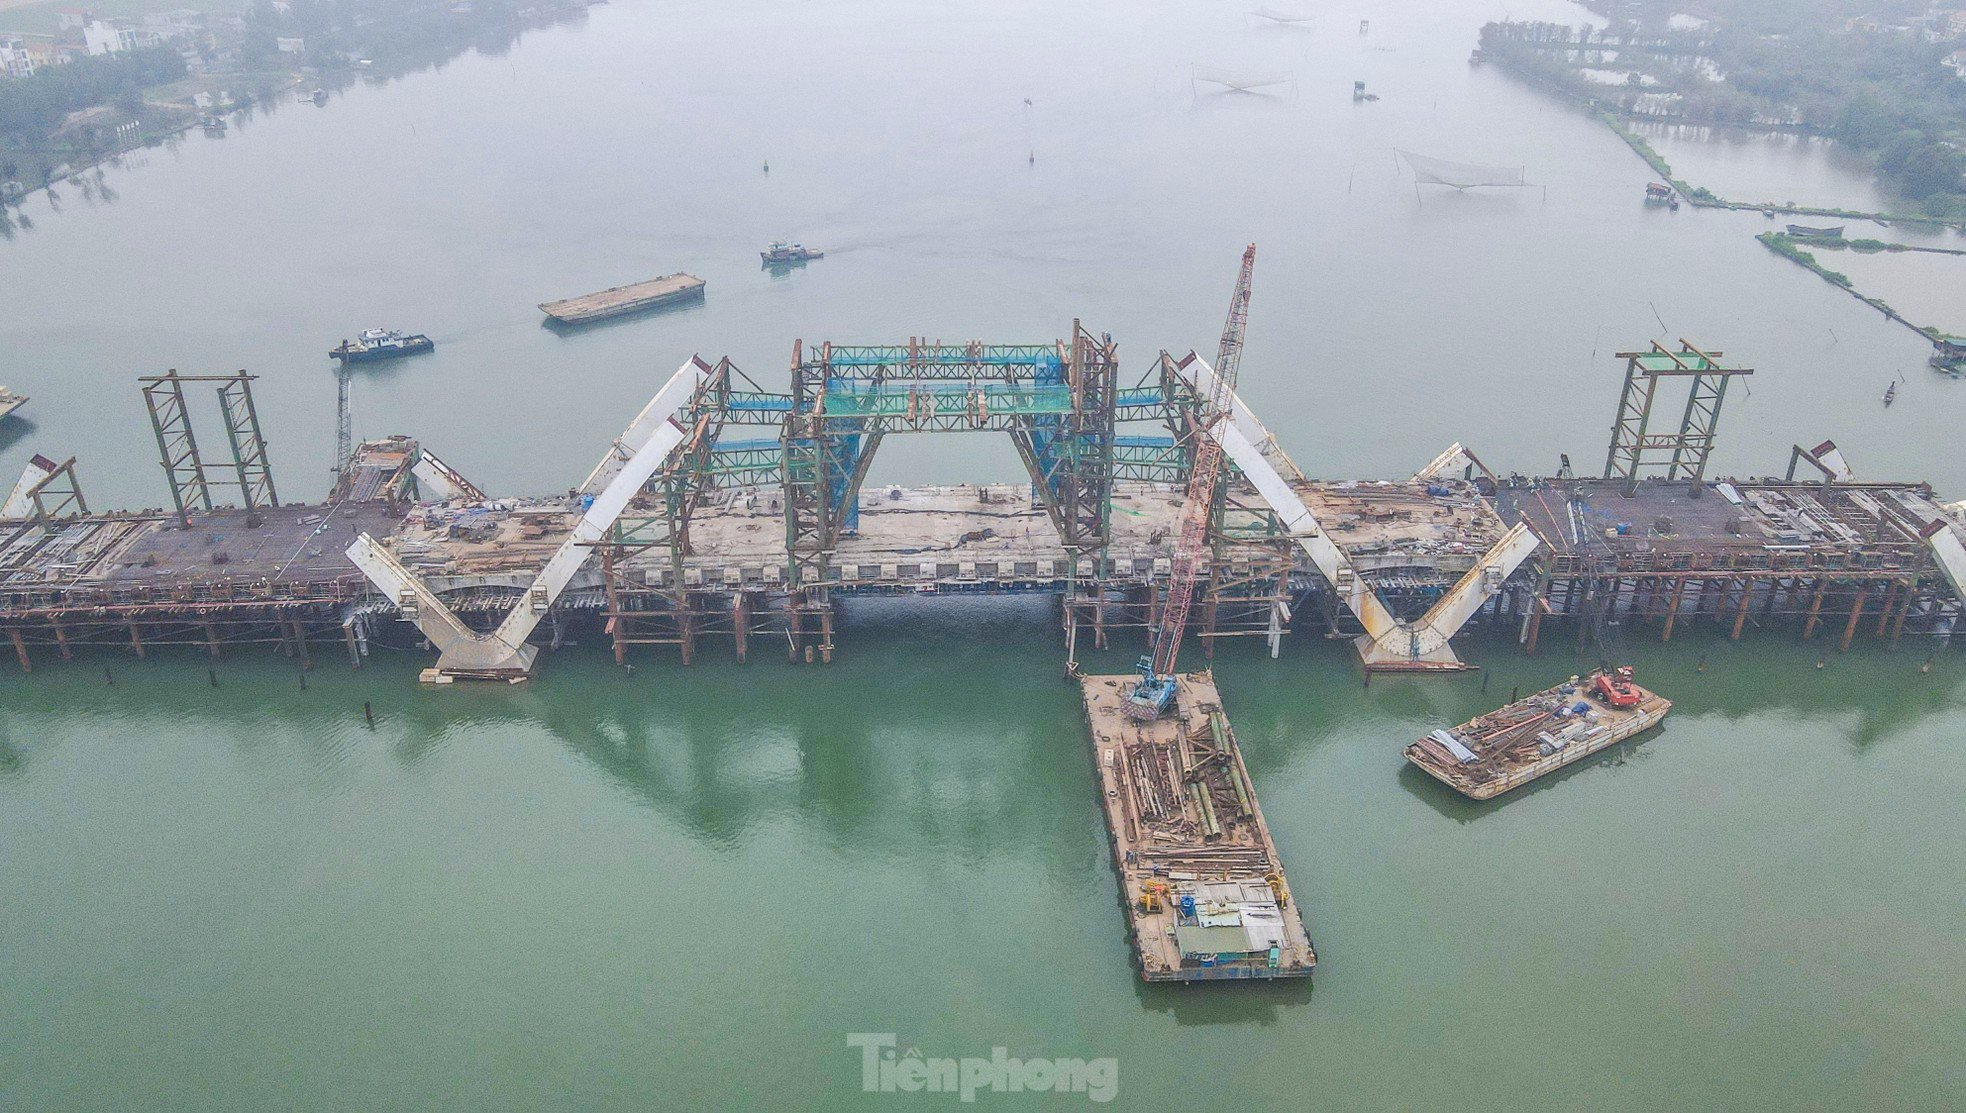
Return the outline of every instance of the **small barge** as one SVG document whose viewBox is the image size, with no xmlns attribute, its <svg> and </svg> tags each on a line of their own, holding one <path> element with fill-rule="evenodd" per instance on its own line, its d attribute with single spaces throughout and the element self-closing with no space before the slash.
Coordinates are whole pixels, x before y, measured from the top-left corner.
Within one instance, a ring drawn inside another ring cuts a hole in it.
<svg viewBox="0 0 1966 1113">
<path fill-rule="evenodd" d="M 330 356 L 345 363 L 371 362 L 391 359 L 434 350 L 434 341 L 424 334 L 406 334 L 393 330 L 377 328 L 363 331 L 355 341 L 344 339 L 341 344 L 330 350 Z"/>
<path fill-rule="evenodd" d="M 1583 679 L 1576 677 L 1447 730 L 1438 730 L 1406 747 L 1405 755 L 1414 765 L 1470 798 L 1485 801 L 1657 725 L 1672 707 L 1671 702 L 1635 684 L 1627 666 L 1608 673 L 1600 670 Z"/>
<path fill-rule="evenodd" d="M 1787 224 L 1786 231 L 1791 237 L 1802 239 L 1836 241 L 1843 239 L 1846 226 L 1842 225 L 1826 227 L 1810 226 L 1795 224 Z"/>
<path fill-rule="evenodd" d="M 1310 977 L 1317 960 L 1210 673 L 1178 675 L 1172 712 L 1148 723 L 1127 717 L 1123 700 L 1140 682 L 1135 675 L 1085 677 L 1080 680 L 1102 803 L 1140 975 L 1150 983 Z"/>
<path fill-rule="evenodd" d="M 17 393 L 4 386 L 0 386 L 0 419 L 3 419 L 28 402 L 28 397 Z"/>
<path fill-rule="evenodd" d="M 539 307 L 549 318 L 563 324 L 578 325 L 702 298 L 705 281 L 687 273 L 677 273 L 558 301 L 542 303 Z"/>
</svg>

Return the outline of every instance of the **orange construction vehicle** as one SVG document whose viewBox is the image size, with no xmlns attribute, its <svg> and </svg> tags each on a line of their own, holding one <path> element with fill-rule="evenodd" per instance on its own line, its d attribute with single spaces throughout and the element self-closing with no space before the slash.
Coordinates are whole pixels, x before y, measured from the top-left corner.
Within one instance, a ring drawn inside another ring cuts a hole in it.
<svg viewBox="0 0 1966 1113">
<path fill-rule="evenodd" d="M 1623 709 L 1635 707 L 1639 703 L 1640 693 L 1634 682 L 1633 668 L 1626 666 L 1621 666 L 1611 672 L 1598 671 L 1593 675 L 1589 689 L 1592 696 L 1609 707 Z"/>
</svg>

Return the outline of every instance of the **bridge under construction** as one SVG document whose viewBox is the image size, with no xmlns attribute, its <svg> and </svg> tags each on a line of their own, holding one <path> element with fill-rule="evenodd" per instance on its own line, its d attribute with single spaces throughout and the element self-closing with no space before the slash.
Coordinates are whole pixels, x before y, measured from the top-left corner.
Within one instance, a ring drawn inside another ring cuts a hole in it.
<svg viewBox="0 0 1966 1113">
<path fill-rule="evenodd" d="M 567 495 L 492 498 L 412 438 L 367 442 L 348 451 L 326 503 L 280 502 L 251 396 L 253 376 L 152 375 L 141 381 L 171 498 L 168 511 L 106 512 L 86 504 L 74 461 L 36 458 L 0 510 L 0 626 L 21 667 L 91 649 L 144 654 L 156 646 L 271 644 L 307 663 L 332 646 L 359 665 L 373 642 L 427 642 L 436 654 L 425 680 L 531 677 L 541 652 L 580 636 L 605 638 L 617 658 L 783 646 L 797 659 L 826 661 L 839 649 L 835 609 L 860 597 L 1038 593 L 1057 597 L 1063 657 L 1128 638 L 1147 643 L 1164 612 L 1187 481 L 1204 438 L 1218 447 L 1227 473 L 1213 500 L 1189 630 L 1207 648 L 1223 637 L 1261 637 L 1274 655 L 1291 631 L 1349 639 L 1367 670 L 1452 670 L 1467 667 L 1452 639 L 1472 623 L 1504 627 L 1531 653 L 1558 622 L 1583 641 L 1613 622 L 1626 631 L 1794 626 L 1802 637 L 1950 637 L 1966 585 L 1966 514 L 1919 482 L 1859 482 L 1832 443 L 1793 450 L 1784 476 L 1723 479 L 1706 474 L 1728 381 L 1749 372 L 1684 342 L 1630 353 L 1604 472 L 1597 477 L 1496 475 L 1458 444 L 1407 478 L 1344 481 L 1307 479 L 1260 418 L 1231 390 L 1222 420 L 1203 420 L 1214 371 L 1203 357 L 1162 352 L 1125 376 L 1114 340 L 1073 323 L 1066 339 L 1036 344 L 794 344 L 789 380 L 763 386 L 728 360 L 686 360 Z M 937 487 L 869 484 L 869 467 L 887 436 L 979 431 L 1007 434 L 1028 472 L 1023 482 Z M 223 448 L 200 443 L 192 419 L 204 389 L 216 387 Z M 1655 401 L 1679 414 L 1676 429 L 1654 430 Z"/>
</svg>

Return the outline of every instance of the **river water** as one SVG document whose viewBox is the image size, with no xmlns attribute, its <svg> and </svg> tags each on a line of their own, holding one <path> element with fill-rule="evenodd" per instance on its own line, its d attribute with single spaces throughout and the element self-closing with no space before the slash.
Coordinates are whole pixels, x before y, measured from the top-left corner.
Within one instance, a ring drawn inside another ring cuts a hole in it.
<svg viewBox="0 0 1966 1113">
<path fill-rule="evenodd" d="M 1117 1057 L 1121 1106 L 1936 1108 L 1965 1102 L 1966 914 L 1957 895 L 1966 680 L 1956 656 L 1916 646 L 1823 655 L 1770 632 L 1739 642 L 1629 638 L 1634 665 L 1679 705 L 1661 733 L 1494 805 L 1468 805 L 1401 767 L 1405 741 L 1578 668 L 1564 636 L 1527 660 L 1507 641 L 1469 645 L 1484 674 L 1361 683 L 1346 651 L 1300 635 L 1277 662 L 1234 644 L 1217 673 L 1322 960 L 1315 988 L 1144 989 L 1130 971 L 1076 703 L 1042 605 L 954 603 L 852 611 L 832 667 L 646 657 L 627 675 L 593 645 L 563 652 L 524 688 L 419 691 L 414 656 L 299 676 L 280 658 L 92 658 L 0 682 L 0 1016 L 10 1036 L 0 1107 L 31 1109 L 880 1107 L 909 1099 L 863 1095 L 851 1032 L 890 1032 L 930 1056 Z M 93 505 L 163 503 L 135 373 L 252 368 L 284 497 L 319 497 L 332 451 L 334 390 L 325 348 L 371 323 L 430 332 L 439 350 L 358 381 L 358 431 L 412 433 L 494 491 L 564 489 L 688 354 L 729 355 L 768 387 L 781 383 L 793 340 L 1052 339 L 1078 317 L 1117 336 L 1125 366 L 1143 372 L 1156 348 L 1212 348 L 1242 242 L 1261 243 L 1243 392 L 1314 475 L 1400 475 L 1460 439 L 1499 469 L 1593 468 L 1616 400 L 1615 351 L 1682 336 L 1758 368 L 1722 427 L 1720 471 L 1777 472 L 1792 442 L 1834 435 L 1862 474 L 1966 487 L 1955 438 L 1965 386 L 1923 372 L 1924 342 L 1755 243 L 1760 215 L 1643 208 L 1646 168 L 1608 130 L 1465 58 L 1487 18 L 1583 19 L 1570 4 L 1334 1 L 1306 28 L 1266 26 L 1237 3 L 618 3 L 488 56 L 290 106 L 107 171 L 112 199 L 67 188 L 0 248 L 0 379 L 35 399 L 0 435 L 0 472 L 74 453 Z M 702 307 L 563 336 L 541 327 L 534 303 L 680 268 L 709 280 Z M 1007 442 L 889 438 L 875 479 L 1015 479 Z M 1526 168 L 1535 189 L 1419 193 L 1393 149 Z M 827 248 L 827 258 L 782 278 L 757 270 L 752 252 L 775 237 Z M 1267 96 L 1197 92 L 1194 67 L 1294 78 Z M 1086 1099 L 988 1095 L 1003 1105 L 1081 1104 Z M 1879 408 L 1881 385 L 1908 369 L 1896 407 Z M 1087 663 L 1118 671 L 1133 646 Z"/>
</svg>

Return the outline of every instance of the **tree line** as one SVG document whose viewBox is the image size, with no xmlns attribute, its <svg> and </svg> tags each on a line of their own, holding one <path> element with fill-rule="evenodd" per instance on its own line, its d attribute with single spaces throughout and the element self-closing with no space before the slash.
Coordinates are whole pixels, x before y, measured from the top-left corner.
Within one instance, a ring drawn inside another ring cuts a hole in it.
<svg viewBox="0 0 1966 1113">
<path fill-rule="evenodd" d="M 1966 216 L 1966 85 L 1940 59 L 1960 44 L 1929 41 L 1912 32 L 1845 30 L 1846 23 L 1857 14 L 1876 15 L 1850 0 L 1711 0 L 1712 25 L 1696 30 L 1674 29 L 1666 22 L 1673 5 L 1660 0 L 1642 0 L 1638 20 L 1595 31 L 1550 24 L 1489 24 L 1482 32 L 1484 54 L 1530 76 L 1630 116 L 1702 124 L 1784 128 L 1827 136 L 1868 157 L 1889 186 L 1936 216 Z M 1618 49 L 1616 66 L 1645 74 L 1657 84 L 1613 86 L 1592 83 L 1578 73 L 1577 51 Z M 1662 43 L 1659 51 L 1606 43 L 1606 39 Z M 1689 56 L 1704 59 L 1709 65 L 1688 65 Z M 1667 102 L 1647 93 L 1674 94 Z"/>
<path fill-rule="evenodd" d="M 0 139 L 19 144 L 36 144 L 58 130 L 71 113 L 117 102 L 131 109 L 139 106 L 143 88 L 175 80 L 185 73 L 184 61 L 173 48 L 162 46 L 112 55 L 78 57 L 68 63 L 46 67 L 25 78 L 0 79 Z"/>
</svg>

